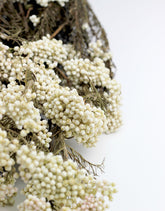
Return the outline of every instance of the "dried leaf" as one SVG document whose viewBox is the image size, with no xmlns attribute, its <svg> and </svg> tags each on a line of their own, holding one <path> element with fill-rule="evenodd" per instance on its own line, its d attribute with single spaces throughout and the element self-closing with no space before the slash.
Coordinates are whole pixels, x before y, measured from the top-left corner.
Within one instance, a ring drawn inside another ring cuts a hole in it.
<svg viewBox="0 0 165 211">
<path fill-rule="evenodd" d="M 7 130 L 7 128 L 10 129 L 8 128 L 17 129 L 17 127 L 13 119 L 6 115 L 5 114 L 1 120 L 0 119 L 0 124 L 2 124 Z"/>
</svg>

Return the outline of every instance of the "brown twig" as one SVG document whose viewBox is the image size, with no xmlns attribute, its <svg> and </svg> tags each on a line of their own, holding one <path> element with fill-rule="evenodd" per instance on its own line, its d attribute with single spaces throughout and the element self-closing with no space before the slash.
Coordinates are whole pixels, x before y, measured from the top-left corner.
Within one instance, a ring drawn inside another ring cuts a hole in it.
<svg viewBox="0 0 165 211">
<path fill-rule="evenodd" d="M 69 86 L 71 86 L 71 81 L 69 79 L 63 72 L 60 68 L 56 67 L 56 69 L 63 77 L 64 78 L 67 80 Z"/>
<path fill-rule="evenodd" d="M 21 3 L 18 3 L 19 9 L 22 16 L 25 29 L 25 32 L 28 32 L 29 30 L 29 28 L 26 17 L 25 18 L 25 13 L 23 7 Z"/>
<path fill-rule="evenodd" d="M 56 133 L 52 134 L 52 137 L 54 137 L 58 135 L 61 131 L 57 131 Z"/>
<path fill-rule="evenodd" d="M 32 9 L 33 11 L 33 7 L 29 8 L 26 14 L 26 18 L 25 16 L 26 20 L 29 16 Z"/>
<path fill-rule="evenodd" d="M 18 3 L 19 9 L 22 16 L 26 15 L 25 14 L 25 12 L 24 11 L 21 3 Z"/>
<path fill-rule="evenodd" d="M 88 161 L 79 153 L 69 145 L 67 143 L 66 146 L 67 152 L 69 156 L 69 158 L 70 158 L 75 162 L 77 163 L 80 168 L 85 168 L 89 175 L 90 174 L 94 174 L 92 175 L 96 176 L 98 175 L 97 170 L 100 170 L 100 172 L 104 172 L 104 160 L 105 162 L 104 158 L 103 161 L 99 164 L 95 164 Z"/>
<path fill-rule="evenodd" d="M 63 29 L 66 24 L 67 26 L 68 21 L 65 22 L 59 26 L 55 32 L 51 35 L 50 39 L 52 39 Z"/>
</svg>

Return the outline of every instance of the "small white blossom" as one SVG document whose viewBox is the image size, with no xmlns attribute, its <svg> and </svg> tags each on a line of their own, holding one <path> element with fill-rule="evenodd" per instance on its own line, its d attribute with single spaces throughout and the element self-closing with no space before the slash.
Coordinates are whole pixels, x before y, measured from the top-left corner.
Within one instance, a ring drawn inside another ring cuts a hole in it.
<svg viewBox="0 0 165 211">
<path fill-rule="evenodd" d="M 84 24 L 83 22 L 82 29 L 85 30 L 89 29 L 89 25 L 86 21 Z"/>
<path fill-rule="evenodd" d="M 33 15 L 29 17 L 30 21 L 32 22 L 34 27 L 38 25 L 40 21 L 40 17 L 35 16 L 37 15 Z"/>
</svg>

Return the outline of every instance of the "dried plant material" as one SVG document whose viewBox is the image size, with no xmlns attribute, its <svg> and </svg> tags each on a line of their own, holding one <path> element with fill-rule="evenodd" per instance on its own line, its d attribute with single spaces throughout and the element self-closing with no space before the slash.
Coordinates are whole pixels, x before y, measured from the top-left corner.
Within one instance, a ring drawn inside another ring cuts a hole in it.
<svg viewBox="0 0 165 211">
<path fill-rule="evenodd" d="M 104 166 L 104 159 L 101 164 L 94 164 L 90 162 L 83 158 L 84 157 L 70 146 L 68 144 L 66 147 L 68 150 L 68 154 L 71 159 L 77 163 L 80 168 L 82 168 L 87 169 L 85 170 L 89 173 L 87 174 L 93 174 L 94 176 L 98 176 L 98 169 L 101 172 L 103 172 Z"/>
<path fill-rule="evenodd" d="M 20 211 L 35 210 L 39 209 L 49 211 L 58 210 L 62 211 L 67 210 L 83 211 L 92 209 L 105 211 L 108 207 L 107 201 L 112 201 L 112 194 L 116 192 L 113 184 L 98 180 L 98 171 L 103 172 L 103 162 L 97 165 L 88 161 L 76 150 L 67 144 L 67 140 L 72 138 L 86 147 L 92 147 L 96 145 L 98 138 L 101 134 L 115 131 L 121 126 L 120 101 L 120 86 L 113 78 L 112 68 L 113 64 L 108 41 L 104 30 L 89 4 L 86 0 L 5 0 L 0 2 L 0 205 L 12 204 L 17 191 L 14 185 L 19 173 L 19 177 L 27 184 L 23 191 L 27 199 L 17 207 Z M 14 167 L 19 164 L 18 170 Z"/>
<path fill-rule="evenodd" d="M 11 129 L 17 129 L 16 125 L 13 119 L 9 117 L 6 115 L 5 114 L 1 120 L 0 119 L 0 124 L 2 124 L 4 128 L 5 126 L 6 130 L 8 128 L 9 129 L 13 128 Z"/>
</svg>

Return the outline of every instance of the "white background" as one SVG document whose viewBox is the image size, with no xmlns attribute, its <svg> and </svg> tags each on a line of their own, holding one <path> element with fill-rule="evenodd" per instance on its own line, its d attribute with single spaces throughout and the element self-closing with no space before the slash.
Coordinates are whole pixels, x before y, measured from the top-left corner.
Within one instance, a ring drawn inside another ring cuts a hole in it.
<svg viewBox="0 0 165 211">
<path fill-rule="evenodd" d="M 108 34 L 111 48 L 118 71 L 117 78 L 122 83 L 123 103 L 123 117 L 124 125 L 117 133 L 102 139 L 98 145 L 97 150 L 105 151 L 106 161 L 106 175 L 108 179 L 116 182 L 119 191 L 115 197 L 110 210 L 115 211 L 165 211 L 165 116 L 165 0 L 91 0 L 92 5 L 100 20 L 103 24 Z"/>
<path fill-rule="evenodd" d="M 114 60 L 118 69 L 116 77 L 122 85 L 123 105 L 122 107 L 124 124 L 117 133 L 112 134 L 109 136 L 101 136 L 96 148 L 87 150 L 82 147 L 81 151 L 90 161 L 99 162 L 105 157 L 105 175 L 102 176 L 117 184 L 118 193 L 114 196 L 114 200 L 111 204 L 111 211 L 165 211 L 165 205 L 164 201 L 165 195 L 165 102 L 165 47 L 165 0 L 90 0 L 92 6 L 106 30 L 109 38 Z M 15 211 L 15 208 L 0 208 L 1 211 Z M 17 202 L 21 200 L 19 195 Z"/>
</svg>

